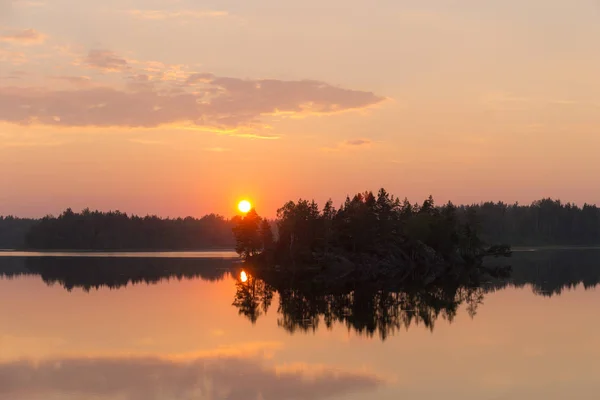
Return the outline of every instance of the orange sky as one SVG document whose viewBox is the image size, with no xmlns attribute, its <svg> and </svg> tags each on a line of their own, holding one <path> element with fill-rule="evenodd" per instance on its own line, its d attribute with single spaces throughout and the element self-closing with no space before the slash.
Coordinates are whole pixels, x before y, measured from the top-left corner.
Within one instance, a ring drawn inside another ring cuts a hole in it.
<svg viewBox="0 0 600 400">
<path fill-rule="evenodd" d="M 584 0 L 573 4 L 558 0 L 378 1 L 376 7 L 368 0 L 308 0 L 300 2 L 222 0 L 218 1 L 110 0 L 103 2 L 0 0 L 0 214 L 37 216 L 86 207 L 165 216 L 200 215 L 211 212 L 233 215 L 238 198 L 249 197 L 262 215 L 272 216 L 286 200 L 310 196 L 322 203 L 330 196 L 338 203 L 349 193 L 385 186 L 391 192 L 418 202 L 430 194 L 440 201 L 467 203 L 492 200 L 527 202 L 549 195 L 566 201 L 600 203 L 600 187 L 594 183 L 600 171 L 596 153 L 600 146 L 600 47 L 600 7 L 595 0 Z"/>
</svg>

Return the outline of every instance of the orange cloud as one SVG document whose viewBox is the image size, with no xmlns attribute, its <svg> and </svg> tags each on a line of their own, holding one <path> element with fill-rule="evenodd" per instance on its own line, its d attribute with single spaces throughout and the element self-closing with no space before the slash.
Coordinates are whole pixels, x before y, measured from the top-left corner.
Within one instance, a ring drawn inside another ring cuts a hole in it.
<svg viewBox="0 0 600 400">
<path fill-rule="evenodd" d="M 14 65 L 21 65 L 27 63 L 27 58 L 23 52 L 13 51 L 0 48 L 0 62 L 6 63 L 10 63 Z"/>
<path fill-rule="evenodd" d="M 162 20 L 180 18 L 186 18 L 195 19 L 221 17 L 227 16 L 229 14 L 224 11 L 217 11 L 211 10 L 205 11 L 183 10 L 179 11 L 159 10 L 130 10 L 126 12 L 136 18 L 148 20 Z"/>
<path fill-rule="evenodd" d="M 46 40 L 47 36 L 33 29 L 26 29 L 28 30 L 16 31 L 12 31 L 0 34 L 0 41 L 26 45 L 31 45 L 40 44 Z"/>
</svg>

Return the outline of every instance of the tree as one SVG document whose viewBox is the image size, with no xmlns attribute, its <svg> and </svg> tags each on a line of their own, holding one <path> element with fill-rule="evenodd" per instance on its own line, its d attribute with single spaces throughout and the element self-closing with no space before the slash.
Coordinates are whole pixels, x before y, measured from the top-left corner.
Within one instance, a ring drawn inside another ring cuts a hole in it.
<svg viewBox="0 0 600 400">
<path fill-rule="evenodd" d="M 259 229 L 261 223 L 261 219 L 253 208 L 245 216 L 238 219 L 237 224 L 233 229 L 233 231 L 236 241 L 236 252 L 246 259 L 251 256 L 256 255 L 263 247 L 262 238 Z"/>
<path fill-rule="evenodd" d="M 272 230 L 271 225 L 267 219 L 262 219 L 260 226 L 260 235 L 262 243 L 262 248 L 265 250 L 272 250 L 274 243 L 274 238 Z"/>
</svg>

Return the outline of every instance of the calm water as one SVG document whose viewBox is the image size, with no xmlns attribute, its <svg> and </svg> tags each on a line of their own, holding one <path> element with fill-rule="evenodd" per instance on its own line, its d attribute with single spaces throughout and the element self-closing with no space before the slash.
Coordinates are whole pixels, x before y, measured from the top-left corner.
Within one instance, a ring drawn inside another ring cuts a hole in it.
<svg viewBox="0 0 600 400">
<path fill-rule="evenodd" d="M 91 252 L 62 252 L 58 251 L 54 252 L 24 251 L 0 250 L 0 257 L 86 257 L 105 258 L 109 257 L 114 258 L 218 258 L 239 259 L 238 255 L 234 250 L 211 251 L 189 251 L 167 252 L 101 252 L 97 251 Z"/>
<path fill-rule="evenodd" d="M 490 282 L 475 292 L 460 292 L 450 301 L 442 294 L 363 293 L 309 299 L 293 291 L 277 294 L 261 281 L 242 273 L 236 260 L 222 258 L 0 257 L 0 400 L 37 399 L 159 400 L 166 399 L 302 400 L 323 399 L 526 399 L 599 399 L 600 393 L 600 293 L 594 288 L 600 281 L 600 250 L 517 252 L 511 262 L 515 270 L 509 282 Z"/>
</svg>

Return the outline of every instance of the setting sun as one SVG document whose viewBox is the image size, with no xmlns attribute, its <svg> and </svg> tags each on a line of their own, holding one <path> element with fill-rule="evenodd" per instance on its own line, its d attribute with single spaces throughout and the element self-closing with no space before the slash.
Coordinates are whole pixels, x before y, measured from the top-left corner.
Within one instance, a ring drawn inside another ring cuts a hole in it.
<svg viewBox="0 0 600 400">
<path fill-rule="evenodd" d="M 242 270 L 240 274 L 240 278 L 241 282 L 245 283 L 246 282 L 248 281 L 248 276 L 246 272 Z"/>
<path fill-rule="evenodd" d="M 252 207 L 252 206 L 250 202 L 246 200 L 243 200 L 239 202 L 238 206 L 238 210 L 243 213 L 246 213 L 250 211 Z"/>
</svg>

